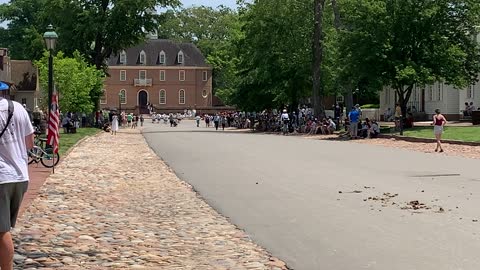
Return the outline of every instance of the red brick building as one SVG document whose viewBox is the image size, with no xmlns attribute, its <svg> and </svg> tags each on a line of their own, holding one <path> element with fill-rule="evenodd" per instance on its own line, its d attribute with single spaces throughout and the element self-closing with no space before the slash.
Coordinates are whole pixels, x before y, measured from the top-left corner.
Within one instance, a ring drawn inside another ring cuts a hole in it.
<svg viewBox="0 0 480 270">
<path fill-rule="evenodd" d="M 141 45 L 119 52 L 108 60 L 108 72 L 110 76 L 104 82 L 104 95 L 100 101 L 100 108 L 105 109 L 116 109 L 120 107 L 123 111 L 148 114 L 147 103 L 152 104 L 156 112 L 182 112 L 186 109 L 201 111 L 212 109 L 212 68 L 206 64 L 205 58 L 195 45 L 188 43 L 176 43 L 170 40 L 152 39 Z"/>
</svg>

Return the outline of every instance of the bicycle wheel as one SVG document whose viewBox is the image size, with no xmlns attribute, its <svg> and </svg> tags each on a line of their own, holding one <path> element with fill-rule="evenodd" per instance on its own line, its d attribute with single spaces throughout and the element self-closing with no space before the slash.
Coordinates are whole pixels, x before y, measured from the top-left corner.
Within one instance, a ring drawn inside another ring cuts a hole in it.
<svg viewBox="0 0 480 270">
<path fill-rule="evenodd" d="M 28 155 L 28 163 L 29 165 L 35 162 L 36 163 L 38 163 L 37 158 L 34 156 L 29 152 Z"/>
<path fill-rule="evenodd" d="M 43 166 L 48 167 L 46 168 L 51 168 L 57 165 L 60 159 L 60 157 L 58 153 L 54 154 L 53 153 L 49 153 L 43 152 L 45 153 L 42 153 L 40 160 Z"/>
<path fill-rule="evenodd" d="M 35 146 L 34 148 L 28 151 L 28 163 L 29 165 L 35 162 L 36 163 L 40 162 L 39 161 L 39 159 L 38 154 L 40 153 L 37 148 L 39 146 Z"/>
</svg>

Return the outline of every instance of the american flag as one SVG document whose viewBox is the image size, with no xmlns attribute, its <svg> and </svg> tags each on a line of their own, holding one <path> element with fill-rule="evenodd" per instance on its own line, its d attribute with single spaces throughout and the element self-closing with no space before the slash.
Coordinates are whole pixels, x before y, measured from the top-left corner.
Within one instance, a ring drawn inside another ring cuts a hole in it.
<svg viewBox="0 0 480 270">
<path fill-rule="evenodd" d="M 47 144 L 53 147 L 54 153 L 58 153 L 59 147 L 59 116 L 58 101 L 57 94 L 55 91 L 52 96 L 52 104 L 51 104 L 49 120 L 48 127 L 47 140 Z"/>
</svg>

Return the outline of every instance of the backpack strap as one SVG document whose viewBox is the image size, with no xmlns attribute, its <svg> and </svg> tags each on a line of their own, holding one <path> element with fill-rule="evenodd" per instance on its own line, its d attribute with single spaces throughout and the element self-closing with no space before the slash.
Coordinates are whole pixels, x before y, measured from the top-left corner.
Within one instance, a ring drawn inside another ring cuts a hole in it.
<svg viewBox="0 0 480 270">
<path fill-rule="evenodd" d="M 8 104 L 8 116 L 7 121 L 5 126 L 1 132 L 0 134 L 0 138 L 1 138 L 7 129 L 10 123 L 13 116 L 14 110 L 14 105 L 12 101 L 11 100 L 7 100 Z"/>
</svg>

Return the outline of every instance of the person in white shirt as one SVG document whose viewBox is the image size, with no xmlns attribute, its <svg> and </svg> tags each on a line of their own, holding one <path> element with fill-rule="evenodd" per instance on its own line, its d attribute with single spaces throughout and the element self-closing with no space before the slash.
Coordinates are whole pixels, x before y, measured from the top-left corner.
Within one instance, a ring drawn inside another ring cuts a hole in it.
<svg viewBox="0 0 480 270">
<path fill-rule="evenodd" d="M 333 134 L 336 130 L 336 124 L 332 119 L 330 116 L 328 119 L 328 130 L 329 134 Z"/>
<path fill-rule="evenodd" d="M 282 131 L 284 135 L 288 135 L 290 119 L 289 120 L 289 115 L 286 109 L 285 109 L 281 115 L 280 118 L 281 123 Z"/>
<path fill-rule="evenodd" d="M 19 103 L 5 99 L 0 97 L 0 201 L 0 269 L 13 269 L 13 263 L 14 247 L 10 231 L 15 225 L 19 209 L 25 193 L 27 191 L 29 179 L 27 150 L 33 148 L 34 135 L 34 131 L 27 112 L 23 106 Z"/>
<path fill-rule="evenodd" d="M 373 121 L 369 131 L 369 138 L 377 138 L 380 133 L 380 128 L 378 124 L 374 119 Z"/>
<path fill-rule="evenodd" d="M 200 115 L 197 115 L 195 118 L 197 127 L 201 126 L 200 125 L 200 121 L 201 119 Z"/>
<path fill-rule="evenodd" d="M 281 119 L 282 123 L 285 123 L 285 121 L 289 121 L 289 116 L 287 112 L 287 110 L 283 110 L 283 112 L 281 116 Z"/>
</svg>

